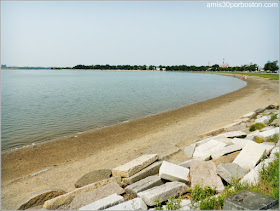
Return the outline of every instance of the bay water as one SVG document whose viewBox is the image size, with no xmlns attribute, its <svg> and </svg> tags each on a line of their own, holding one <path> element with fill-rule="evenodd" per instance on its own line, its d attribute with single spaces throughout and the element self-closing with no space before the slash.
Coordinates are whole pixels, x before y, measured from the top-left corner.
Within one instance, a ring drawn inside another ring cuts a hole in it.
<svg viewBox="0 0 280 211">
<path fill-rule="evenodd" d="M 181 107 L 219 96 L 240 89 L 247 83 L 236 78 L 223 76 L 214 74 L 174 72 L 130 71 L 100 71 L 78 70 L 1 70 L 1 147 L 2 151 L 21 147 L 85 131 L 104 127 L 123 122 L 132 120 Z"/>
</svg>

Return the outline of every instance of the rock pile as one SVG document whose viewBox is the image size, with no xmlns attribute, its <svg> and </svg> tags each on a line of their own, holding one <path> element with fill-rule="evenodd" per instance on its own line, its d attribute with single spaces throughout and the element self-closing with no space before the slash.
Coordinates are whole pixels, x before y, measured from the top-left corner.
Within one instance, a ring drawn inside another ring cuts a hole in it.
<svg viewBox="0 0 280 211">
<path fill-rule="evenodd" d="M 104 209 L 113 210 L 141 210 L 154 209 L 156 203 L 166 202 L 169 198 L 178 196 L 188 192 L 189 188 L 198 184 L 202 187 L 209 186 L 221 192 L 225 189 L 224 184 L 231 184 L 234 179 L 238 179 L 242 183 L 249 182 L 255 184 L 258 180 L 258 172 L 262 167 L 267 165 L 276 158 L 274 153 L 279 152 L 279 137 L 277 145 L 271 141 L 279 131 L 279 111 L 275 107 L 271 106 L 266 109 L 258 109 L 257 111 L 246 114 L 240 119 L 231 124 L 219 129 L 211 131 L 201 136 L 202 138 L 187 146 L 181 149 L 185 154 L 185 162 L 178 164 L 171 163 L 166 161 L 166 157 L 160 160 L 158 154 L 146 154 L 127 163 L 110 170 L 96 170 L 85 175 L 74 184 L 76 189 L 68 193 L 61 192 L 59 196 L 54 195 L 54 198 L 47 198 L 43 205 L 44 209 L 61 209 L 100 210 Z M 222 163 L 216 166 L 214 160 L 235 152 L 240 152 L 231 163 Z M 248 127 L 256 123 L 266 123 L 267 127 L 257 131 L 249 132 Z M 182 199 L 181 209 L 190 210 L 190 199 Z M 254 141 L 256 135 L 263 139 L 263 143 L 258 143 Z M 32 200 L 29 196 L 28 201 Z"/>
</svg>

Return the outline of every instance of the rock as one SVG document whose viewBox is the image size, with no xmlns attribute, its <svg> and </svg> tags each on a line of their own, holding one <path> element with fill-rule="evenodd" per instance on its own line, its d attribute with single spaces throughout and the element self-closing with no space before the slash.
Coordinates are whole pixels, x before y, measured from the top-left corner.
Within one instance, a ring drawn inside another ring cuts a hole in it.
<svg viewBox="0 0 280 211">
<path fill-rule="evenodd" d="M 264 139 L 268 138 L 272 138 L 275 134 L 279 134 L 279 127 L 276 127 L 276 128 L 262 132 L 259 133 L 259 136 L 263 137 Z"/>
<path fill-rule="evenodd" d="M 115 206 L 111 207 L 105 210 L 148 210 L 148 207 L 147 206 L 141 198 L 137 198 L 130 200 Z"/>
<path fill-rule="evenodd" d="M 80 188 L 76 189 L 75 190 L 65 194 L 49 200 L 45 201 L 45 202 L 43 205 L 44 208 L 54 210 L 58 208 L 63 205 L 67 205 L 70 204 L 73 199 L 79 194 L 83 193 L 88 192 L 111 183 L 116 182 L 119 184 L 121 183 L 121 178 L 119 177 L 113 177 L 108 179 L 107 179 L 90 184 Z"/>
<path fill-rule="evenodd" d="M 178 181 L 186 183 L 190 182 L 189 181 L 188 177 L 189 175 L 189 169 L 181 166 L 164 161 L 163 162 L 159 170 L 159 174 L 160 178 L 171 181 Z"/>
<path fill-rule="evenodd" d="M 186 168 L 190 168 L 190 164 L 195 161 L 202 161 L 199 159 L 190 159 L 192 160 L 188 160 L 184 162 L 179 164 L 179 166 L 185 167 Z"/>
<path fill-rule="evenodd" d="M 272 104 L 268 106 L 267 105 L 266 109 L 275 109 L 276 107 L 276 106 Z"/>
<path fill-rule="evenodd" d="M 216 137 L 220 137 L 233 138 L 244 138 L 248 135 L 242 131 L 231 131 L 233 132 L 228 132 L 217 135 Z"/>
<path fill-rule="evenodd" d="M 248 113 L 242 116 L 242 118 L 250 118 L 257 113 L 253 112 L 249 112 L 251 113 Z"/>
<path fill-rule="evenodd" d="M 228 163 L 224 164 L 220 164 L 217 168 L 217 171 L 218 175 L 222 177 L 227 183 L 232 184 L 233 180 L 237 180 L 243 178 L 246 174 L 246 172 L 243 168 L 238 165 L 234 163 Z"/>
<path fill-rule="evenodd" d="M 272 121 L 272 122 L 270 123 L 270 126 L 279 127 L 279 116 L 277 117 L 278 118 Z M 279 114 L 278 114 L 279 115 Z"/>
<path fill-rule="evenodd" d="M 216 172 L 216 168 L 215 164 L 211 161 L 197 161 L 191 163 L 190 169 L 191 187 L 193 188 L 198 184 L 202 187 L 211 186 L 209 187 L 214 188 L 216 187 L 216 190 L 220 192 L 224 190 L 224 186 L 221 179 L 217 174 Z"/>
<path fill-rule="evenodd" d="M 226 146 L 234 145 L 233 144 L 232 139 L 224 137 L 218 137 L 213 139 L 215 140 L 226 144 Z"/>
<path fill-rule="evenodd" d="M 158 159 L 158 155 L 156 154 L 146 154 L 133 160 L 125 164 L 115 168 L 112 171 L 113 176 L 129 177 L 135 174 L 143 169 L 149 165 L 154 162 Z"/>
<path fill-rule="evenodd" d="M 123 188 L 122 188 L 115 182 L 114 182 L 101 187 L 94 190 L 88 192 L 82 193 L 76 196 L 69 205 L 69 209 L 71 210 L 75 210 L 88 204 L 90 204 L 105 197 L 109 196 L 116 193 L 117 194 L 122 194 L 125 192 Z"/>
<path fill-rule="evenodd" d="M 264 147 L 266 151 L 266 153 L 264 154 L 269 155 L 270 154 L 272 150 L 275 146 L 276 145 L 272 142 L 264 142 L 259 144 Z"/>
<path fill-rule="evenodd" d="M 272 159 L 266 159 L 261 162 L 254 168 L 248 173 L 240 180 L 240 183 L 244 184 L 248 183 L 249 184 L 256 185 L 258 181 L 259 177 L 259 173 L 262 169 L 264 166 L 264 168 L 268 166 L 268 164 L 272 162 L 274 160 Z"/>
<path fill-rule="evenodd" d="M 265 131 L 270 130 L 275 128 L 272 126 L 267 126 L 269 127 L 265 127 L 261 129 L 260 128 L 260 132 L 261 132 Z"/>
<path fill-rule="evenodd" d="M 261 112 L 265 111 L 265 108 L 262 108 L 258 109 L 254 112 L 257 114 L 261 113 Z"/>
<path fill-rule="evenodd" d="M 188 188 L 184 183 L 178 182 L 168 182 L 163 185 L 152 188 L 142 192 L 138 193 L 137 196 L 143 199 L 143 200 L 147 205 L 152 206 L 156 205 L 155 199 L 156 201 L 157 199 L 159 203 L 166 201 L 171 197 L 174 197 L 180 194 L 187 192 Z"/>
<path fill-rule="evenodd" d="M 191 207 L 192 207 L 192 203 L 190 199 L 182 199 L 180 204 L 181 208 L 178 209 L 181 210 L 192 210 Z"/>
<path fill-rule="evenodd" d="M 19 210 L 23 210 L 40 205 L 43 205 L 45 201 L 54 198 L 58 196 L 66 193 L 66 192 L 60 189 L 45 189 L 33 193 L 29 195 L 20 201 L 16 209 Z"/>
<path fill-rule="evenodd" d="M 254 192 L 246 190 L 244 190 L 225 199 L 224 201 L 224 205 L 223 209 L 226 210 L 267 210 L 273 207 L 278 204 L 278 200 L 272 197 Z"/>
<path fill-rule="evenodd" d="M 226 144 L 215 140 L 213 139 L 212 139 L 206 143 L 203 144 L 195 148 L 195 150 L 193 154 L 193 158 L 199 158 L 205 160 L 210 158 L 211 153 L 216 151 L 226 146 Z"/>
<path fill-rule="evenodd" d="M 102 180 L 107 179 L 111 176 L 111 170 L 107 169 L 103 169 L 99 170 L 95 170 L 86 174 L 79 179 L 75 184 L 75 187 L 78 188 L 82 187 L 89 184 Z"/>
<path fill-rule="evenodd" d="M 236 144 L 241 145 L 242 149 L 243 148 L 250 142 L 255 143 L 254 141 L 247 139 L 247 136 L 246 139 L 244 139 L 236 138 L 232 139 L 233 144 Z"/>
<path fill-rule="evenodd" d="M 275 153 L 279 153 L 279 147 L 276 147 L 273 149 L 272 150 L 269 158 L 273 159 L 273 160 L 277 158 L 277 155 L 276 157 Z"/>
<path fill-rule="evenodd" d="M 267 116 L 263 116 L 261 117 L 256 119 L 255 122 L 256 123 L 261 123 L 265 124 L 271 119 Z"/>
<path fill-rule="evenodd" d="M 80 208 L 79 210 L 102 210 L 119 204 L 123 202 L 124 202 L 124 198 L 116 193 L 111 195 L 94 202 L 85 206 Z"/>
<path fill-rule="evenodd" d="M 187 157 L 188 158 L 192 158 L 194 150 L 195 150 L 196 144 L 194 143 L 184 148 L 184 153 Z"/>
<path fill-rule="evenodd" d="M 238 151 L 242 149 L 242 145 L 236 144 L 228 146 L 227 146 L 223 148 L 211 153 L 211 155 L 212 159 L 216 159 L 223 156 L 224 155 L 229 154 L 233 152 Z"/>
<path fill-rule="evenodd" d="M 142 192 L 143 191 L 152 188 L 156 186 L 162 185 L 163 183 L 160 177 L 155 175 L 156 176 L 150 176 L 137 182 L 126 187 L 125 190 L 126 192 L 135 197 L 136 197 L 138 192 Z"/>
<path fill-rule="evenodd" d="M 199 136 L 200 138 L 204 138 L 208 136 L 214 136 L 223 132 L 227 132 L 226 131 L 223 127 L 221 128 L 215 129 Z"/>
<path fill-rule="evenodd" d="M 237 164 L 243 168 L 247 171 L 248 171 L 254 168 L 259 161 L 260 161 L 263 156 L 265 152 L 265 148 L 259 144 L 253 142 L 249 142 L 241 151 L 238 156 L 237 156 L 233 162 Z"/>
<path fill-rule="evenodd" d="M 150 176 L 154 175 L 159 173 L 159 169 L 162 163 L 162 161 L 158 161 L 145 168 L 139 172 L 130 177 L 126 178 L 122 178 L 122 181 L 127 184 L 131 184 L 147 177 Z"/>
<path fill-rule="evenodd" d="M 255 135 L 256 136 L 259 136 L 260 132 L 261 131 L 257 130 L 255 131 L 254 131 L 248 134 L 246 138 L 248 140 L 254 140 Z"/>
</svg>

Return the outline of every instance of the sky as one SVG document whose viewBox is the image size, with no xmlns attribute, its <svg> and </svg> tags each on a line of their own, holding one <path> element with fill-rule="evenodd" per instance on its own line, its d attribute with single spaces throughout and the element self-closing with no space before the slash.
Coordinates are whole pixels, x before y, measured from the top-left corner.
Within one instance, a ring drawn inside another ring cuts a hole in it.
<svg viewBox="0 0 280 211">
<path fill-rule="evenodd" d="M 207 1 L 192 2 L 188 1 L 141 1 L 106 2 L 94 1 L 32 1 L 28 2 L 14 1 L 1 1 L 1 64 L 12 66 L 72 67 L 78 64 L 90 65 L 101 64 L 120 65 L 124 64 L 135 65 L 208 65 L 221 64 L 223 59 L 231 66 L 255 63 L 262 66 L 268 61 L 279 60 L 279 8 L 207 8 Z"/>
</svg>

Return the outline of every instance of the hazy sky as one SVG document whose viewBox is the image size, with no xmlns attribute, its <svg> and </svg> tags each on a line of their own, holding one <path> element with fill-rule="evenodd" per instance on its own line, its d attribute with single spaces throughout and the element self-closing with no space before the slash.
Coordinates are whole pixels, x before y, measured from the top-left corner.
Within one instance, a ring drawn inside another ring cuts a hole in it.
<svg viewBox="0 0 280 211">
<path fill-rule="evenodd" d="M 207 2 L 173 2 L 169 1 L 157 2 L 102 2 L 92 1 L 88 2 L 68 1 L 52 2 L 48 1 L 40 2 L 5 2 L 1 1 L 1 63 L 10 66 L 73 66 L 79 64 L 89 65 L 94 64 L 102 64 L 175 65 L 183 64 L 190 65 L 203 65 L 221 63 L 223 58 L 231 65 L 240 65 L 252 62 L 262 65 L 268 61 L 279 60 L 279 8 L 238 8 L 207 8 Z"/>
</svg>

